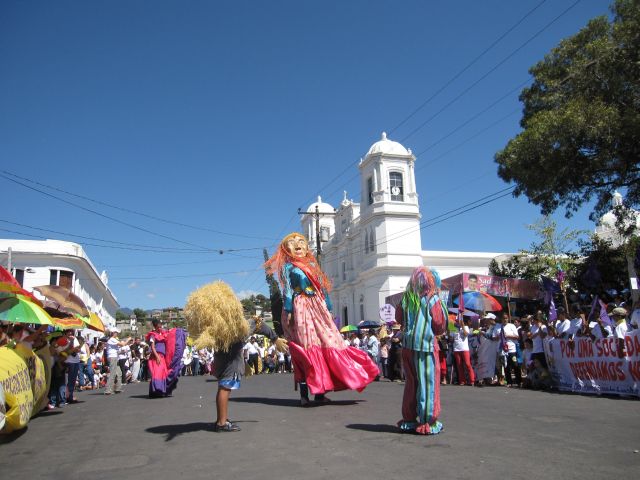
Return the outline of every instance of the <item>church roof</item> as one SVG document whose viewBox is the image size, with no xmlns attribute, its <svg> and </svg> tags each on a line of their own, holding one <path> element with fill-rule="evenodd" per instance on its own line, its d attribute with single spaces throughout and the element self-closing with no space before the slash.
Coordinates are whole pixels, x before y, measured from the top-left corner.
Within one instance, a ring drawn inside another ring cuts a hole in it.
<svg viewBox="0 0 640 480">
<path fill-rule="evenodd" d="M 410 155 L 411 153 L 404 146 L 397 142 L 388 139 L 385 131 L 384 133 L 383 131 L 381 139 L 373 144 L 370 148 L 367 155 L 383 154 L 400 155 Z"/>
<path fill-rule="evenodd" d="M 317 205 L 320 213 L 332 213 L 335 211 L 334 207 L 327 203 L 323 202 L 320 196 L 318 196 L 317 200 L 318 201 L 313 203 L 308 207 L 307 212 L 314 212 Z"/>
</svg>

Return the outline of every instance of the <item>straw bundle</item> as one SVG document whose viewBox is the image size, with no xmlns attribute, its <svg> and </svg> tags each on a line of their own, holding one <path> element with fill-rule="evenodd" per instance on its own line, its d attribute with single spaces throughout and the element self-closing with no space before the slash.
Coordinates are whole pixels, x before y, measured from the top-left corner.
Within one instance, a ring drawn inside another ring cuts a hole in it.
<svg viewBox="0 0 640 480">
<path fill-rule="evenodd" d="M 197 337 L 195 343 L 196 348 L 212 347 L 216 350 L 227 351 L 233 343 L 243 340 L 249 333 L 249 326 L 243 315 L 242 305 L 230 287 L 222 281 L 217 281 L 200 288 L 191 293 L 185 306 L 184 312 L 190 334 Z"/>
</svg>

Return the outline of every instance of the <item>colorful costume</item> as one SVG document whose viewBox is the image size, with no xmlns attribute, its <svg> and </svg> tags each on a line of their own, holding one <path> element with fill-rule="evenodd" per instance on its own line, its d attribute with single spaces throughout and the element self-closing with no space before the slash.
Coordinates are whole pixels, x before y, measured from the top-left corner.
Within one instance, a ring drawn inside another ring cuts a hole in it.
<svg viewBox="0 0 640 480">
<path fill-rule="evenodd" d="M 218 390 L 216 396 L 216 422 L 213 429 L 217 432 L 233 432 L 241 430 L 239 426 L 228 420 L 228 404 L 231 391 L 239 388 L 245 369 L 243 347 L 246 338 L 253 330 L 267 336 L 274 341 L 276 348 L 281 351 L 286 348 L 284 340 L 278 339 L 274 332 L 259 319 L 248 321 L 244 318 L 242 305 L 230 287 L 221 280 L 199 288 L 190 294 L 184 310 L 190 332 L 198 337 L 194 344 L 194 348 L 214 347 L 215 353 L 213 369 L 218 380 Z"/>
<path fill-rule="evenodd" d="M 438 420 L 440 412 L 440 370 L 438 342 L 436 337 L 445 333 L 447 322 L 447 309 L 438 295 L 440 280 L 437 273 L 425 267 L 418 267 L 414 271 L 408 284 L 402 300 L 401 313 L 404 328 L 402 358 L 405 376 L 405 385 L 402 408 L 403 419 L 397 424 L 402 431 L 419 433 L 427 435 L 440 433 L 443 427 Z"/>
<path fill-rule="evenodd" d="M 284 239 L 276 253 L 266 264 L 269 270 L 278 274 L 283 293 L 283 310 L 282 323 L 294 366 L 295 381 L 301 385 L 301 392 L 305 397 L 305 385 L 313 394 L 321 395 L 328 391 L 336 391 L 350 389 L 361 391 L 379 375 L 378 367 L 364 351 L 345 345 L 330 313 L 331 305 L 327 292 L 330 287 L 329 281 L 321 270 L 312 254 L 305 247 L 303 255 L 296 255 L 286 247 L 289 238 L 304 238 L 299 234 L 291 234 Z"/>
<path fill-rule="evenodd" d="M 150 358 L 147 365 L 150 372 L 151 378 L 149 388 L 149 397 L 161 397 L 170 395 L 176 387 L 182 367 L 182 357 L 186 342 L 186 332 L 180 328 L 174 328 L 169 330 L 163 330 L 159 332 L 153 331 L 149 332 L 146 336 L 147 342 L 153 342 L 155 346 L 155 350 L 160 360 L 159 364 L 154 358 Z"/>
</svg>

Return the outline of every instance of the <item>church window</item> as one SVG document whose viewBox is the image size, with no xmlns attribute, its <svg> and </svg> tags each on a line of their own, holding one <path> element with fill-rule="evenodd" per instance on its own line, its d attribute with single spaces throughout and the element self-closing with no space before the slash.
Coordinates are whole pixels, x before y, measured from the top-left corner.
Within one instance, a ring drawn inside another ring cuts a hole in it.
<svg viewBox="0 0 640 480">
<path fill-rule="evenodd" d="M 367 201 L 370 206 L 373 202 L 373 177 L 369 177 L 367 180 Z"/>
<path fill-rule="evenodd" d="M 369 252 L 369 237 L 367 232 L 365 230 L 364 235 L 364 248 L 365 254 Z"/>
<path fill-rule="evenodd" d="M 389 176 L 389 180 L 391 196 L 391 201 L 404 201 L 403 195 L 404 191 L 402 173 L 400 172 L 390 172 Z"/>
<path fill-rule="evenodd" d="M 345 281 L 346 281 L 346 262 L 342 262 L 342 280 Z"/>
<path fill-rule="evenodd" d="M 361 321 L 364 321 L 364 307 L 363 303 L 360 303 L 360 317 Z"/>
<path fill-rule="evenodd" d="M 372 229 L 370 232 L 370 237 L 369 241 L 370 247 L 370 251 L 373 252 L 375 251 L 375 231 Z"/>
</svg>

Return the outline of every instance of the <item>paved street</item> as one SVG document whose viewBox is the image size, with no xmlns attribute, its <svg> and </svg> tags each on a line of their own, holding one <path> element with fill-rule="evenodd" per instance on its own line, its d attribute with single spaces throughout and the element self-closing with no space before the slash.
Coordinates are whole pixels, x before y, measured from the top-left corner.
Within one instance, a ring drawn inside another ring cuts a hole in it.
<svg viewBox="0 0 640 480">
<path fill-rule="evenodd" d="M 403 385 L 386 382 L 373 383 L 364 393 L 344 392 L 332 394 L 333 404 L 304 409 L 298 408 L 291 375 L 264 375 L 246 379 L 241 390 L 233 393 L 229 414 L 244 430 L 236 433 L 214 433 L 211 428 L 214 417 L 214 394 L 217 384 L 208 377 L 182 378 L 173 398 L 150 400 L 146 398 L 147 384 L 130 385 L 122 395 L 107 397 L 93 391 L 78 394 L 82 403 L 35 417 L 23 434 L 0 440 L 0 470 L 3 479 L 63 478 L 68 479 L 162 478 L 297 479 L 349 478 L 354 479 L 428 478 L 434 472 L 441 478 L 486 479 L 579 478 L 583 479 L 628 478 L 640 471 L 640 428 L 640 401 L 545 393 L 498 388 L 442 387 L 444 433 L 434 438 L 399 434 L 393 426 L 398 419 Z"/>
</svg>

